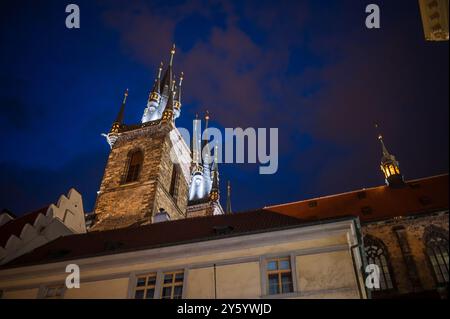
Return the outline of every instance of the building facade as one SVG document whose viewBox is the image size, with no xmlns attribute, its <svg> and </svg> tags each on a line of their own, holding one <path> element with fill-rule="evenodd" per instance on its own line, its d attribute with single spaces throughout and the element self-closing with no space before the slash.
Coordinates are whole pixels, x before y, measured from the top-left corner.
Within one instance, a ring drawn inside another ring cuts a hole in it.
<svg viewBox="0 0 450 319">
<path fill-rule="evenodd" d="M 0 288 L 4 298 L 144 298 L 150 299 L 235 298 L 367 298 L 364 283 L 362 246 L 358 221 L 354 217 L 321 223 L 304 223 L 294 218 L 264 211 L 255 211 L 230 215 L 210 216 L 157 223 L 135 228 L 127 228 L 63 237 L 16 260 L 0 270 Z M 80 288 L 67 289 L 65 283 L 67 275 L 66 268 L 70 264 L 79 265 L 81 279 Z"/>
<path fill-rule="evenodd" d="M 174 47 L 167 68 L 160 66 L 139 124 L 124 124 L 124 115 L 128 91 L 126 91 L 117 116 L 105 137 L 111 148 L 93 212 L 84 217 L 81 196 L 73 190 L 56 205 L 15 219 L 8 214 L 0 214 L 0 238 L 6 243 L 0 252 L 0 291 L 2 298 L 325 298 L 349 298 L 448 297 L 448 241 L 449 227 L 448 204 L 448 174 L 405 182 L 398 160 L 388 150 L 380 134 L 382 155 L 380 165 L 386 185 L 335 195 L 266 207 L 254 211 L 231 214 L 230 183 L 227 188 L 226 211 L 220 205 L 218 152 L 200 132 L 194 132 L 190 148 L 176 126 L 176 120 L 181 114 L 181 88 L 184 75 L 177 82 L 173 74 Z M 68 264 L 79 268 L 80 287 L 68 289 L 66 283 Z M 366 284 L 367 265 L 376 265 L 379 270 L 379 285 L 369 288 Z M 207 112 L 204 122 L 207 133 L 209 117 Z"/>
<path fill-rule="evenodd" d="M 367 262 L 378 265 L 380 270 L 380 287 L 371 291 L 372 298 L 391 298 L 424 297 L 447 298 L 449 281 L 449 249 L 448 245 L 449 233 L 448 174 L 413 180 L 405 182 L 400 170 L 398 161 L 389 153 L 380 135 L 382 149 L 381 168 L 387 185 L 297 202 L 266 207 L 267 210 L 307 220 L 348 215 L 357 216 L 361 222 Z"/>
</svg>

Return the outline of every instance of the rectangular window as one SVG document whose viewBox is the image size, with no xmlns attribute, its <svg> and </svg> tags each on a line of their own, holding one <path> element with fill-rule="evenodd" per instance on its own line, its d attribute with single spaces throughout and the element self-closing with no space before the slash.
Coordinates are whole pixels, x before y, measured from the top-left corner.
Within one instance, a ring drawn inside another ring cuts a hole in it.
<svg viewBox="0 0 450 319">
<path fill-rule="evenodd" d="M 281 294 L 293 292 L 293 285 L 291 265 L 290 259 L 288 256 L 283 258 L 279 258 L 271 259 L 267 261 L 267 291 L 269 295 Z"/>
<path fill-rule="evenodd" d="M 152 274 L 137 277 L 136 281 L 135 294 L 135 299 L 153 299 L 154 297 L 155 290 L 156 284 L 156 277 L 157 277 L 156 273 L 152 273 Z"/>
<path fill-rule="evenodd" d="M 178 186 L 179 174 L 179 170 L 178 166 L 174 165 L 173 166 L 172 174 L 171 178 L 171 182 L 169 192 L 170 194 L 173 198 L 175 202 L 177 201 L 178 193 Z"/>
<path fill-rule="evenodd" d="M 163 274 L 163 280 L 161 292 L 161 299 L 181 299 L 182 295 L 183 287 L 184 275 L 184 271 L 178 271 L 174 272 L 168 272 Z"/>
<path fill-rule="evenodd" d="M 47 299 L 58 299 L 63 297 L 64 292 L 65 288 L 64 285 L 59 285 L 55 286 L 50 286 L 45 288 L 44 298 Z"/>
</svg>

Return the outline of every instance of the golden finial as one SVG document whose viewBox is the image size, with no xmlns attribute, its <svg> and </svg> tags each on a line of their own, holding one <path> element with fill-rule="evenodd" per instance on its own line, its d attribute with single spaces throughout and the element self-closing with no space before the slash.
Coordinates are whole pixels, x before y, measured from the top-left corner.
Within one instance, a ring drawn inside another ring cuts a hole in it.
<svg viewBox="0 0 450 319">
<path fill-rule="evenodd" d="M 179 86 L 183 85 L 182 84 L 183 78 L 184 78 L 184 74 L 185 73 L 181 72 L 179 82 Z"/>
<path fill-rule="evenodd" d="M 161 60 L 158 73 L 158 80 L 161 76 L 161 74 L 163 67 L 163 63 Z"/>
<path fill-rule="evenodd" d="M 381 140 L 383 139 L 381 138 L 383 138 L 381 133 L 378 133 L 378 139 Z M 378 131 L 379 127 L 378 123 L 374 123 L 374 126 Z"/>
<path fill-rule="evenodd" d="M 170 65 L 174 64 L 173 63 L 173 58 L 176 51 L 175 50 L 175 44 L 173 44 L 173 46 L 170 52 L 171 54 L 170 61 Z"/>
</svg>

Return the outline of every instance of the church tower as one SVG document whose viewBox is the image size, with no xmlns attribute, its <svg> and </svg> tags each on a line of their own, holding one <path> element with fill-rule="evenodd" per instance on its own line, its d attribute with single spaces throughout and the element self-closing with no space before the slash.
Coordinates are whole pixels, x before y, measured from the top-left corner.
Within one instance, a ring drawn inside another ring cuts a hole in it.
<svg viewBox="0 0 450 319">
<path fill-rule="evenodd" d="M 176 118 L 180 116 L 181 108 L 181 87 L 183 76 L 182 74 L 177 85 L 173 72 L 173 61 L 175 50 L 175 45 L 171 51 L 169 63 L 162 77 L 163 65 L 159 67 L 155 81 L 148 98 L 146 107 L 140 123 L 136 124 L 124 124 L 124 115 L 128 89 L 126 92 L 118 114 L 108 134 L 104 134 L 111 149 L 98 193 L 94 209 L 95 217 L 95 222 L 90 231 L 103 230 L 137 226 L 155 222 L 155 215 L 160 222 L 160 212 L 164 212 L 166 219 L 177 219 L 186 217 L 188 186 L 190 179 L 191 158 L 189 149 L 175 125 Z"/>
<path fill-rule="evenodd" d="M 384 143 L 381 133 L 378 137 L 382 147 L 382 156 L 381 160 L 380 167 L 385 177 L 385 181 L 388 186 L 395 187 L 402 187 L 404 184 L 404 180 L 399 168 L 399 163 L 396 159 L 395 156 L 389 153 Z"/>
</svg>

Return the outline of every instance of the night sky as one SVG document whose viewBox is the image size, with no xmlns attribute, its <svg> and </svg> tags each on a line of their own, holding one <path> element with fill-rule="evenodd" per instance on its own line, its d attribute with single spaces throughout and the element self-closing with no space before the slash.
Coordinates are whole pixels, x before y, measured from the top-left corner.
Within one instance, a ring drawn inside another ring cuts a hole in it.
<svg viewBox="0 0 450 319">
<path fill-rule="evenodd" d="M 86 213 L 92 211 L 109 152 L 109 146 L 100 134 L 108 131 L 119 110 L 124 90 L 129 87 L 129 96 L 125 114 L 125 123 L 139 123 L 160 61 L 168 61 L 170 47 L 174 41 L 177 47 L 174 64 L 175 72 L 185 71 L 183 107 L 176 126 L 191 127 L 194 116 L 208 109 L 211 115 L 211 125 L 218 127 L 279 127 L 279 169 L 275 175 L 259 175 L 256 164 L 223 164 L 220 168 L 223 207 L 225 203 L 225 180 L 232 180 L 232 210 L 239 211 L 384 184 L 379 165 L 381 151 L 374 123 L 379 123 L 388 148 L 397 158 L 406 180 L 448 172 L 449 42 L 425 42 L 418 4 L 416 0 L 394 1 L 185 1 L 77 1 L 72 2 L 60 1 L 16 1 L 15 5 L 1 4 L 0 111 L 0 208 L 7 208 L 18 215 L 56 201 L 73 186 L 83 195 Z M 375 3 L 381 7 L 381 29 L 365 29 L 365 5 Z M 65 28 L 65 6 L 70 3 L 78 4 L 81 11 L 81 29 Z"/>
</svg>

